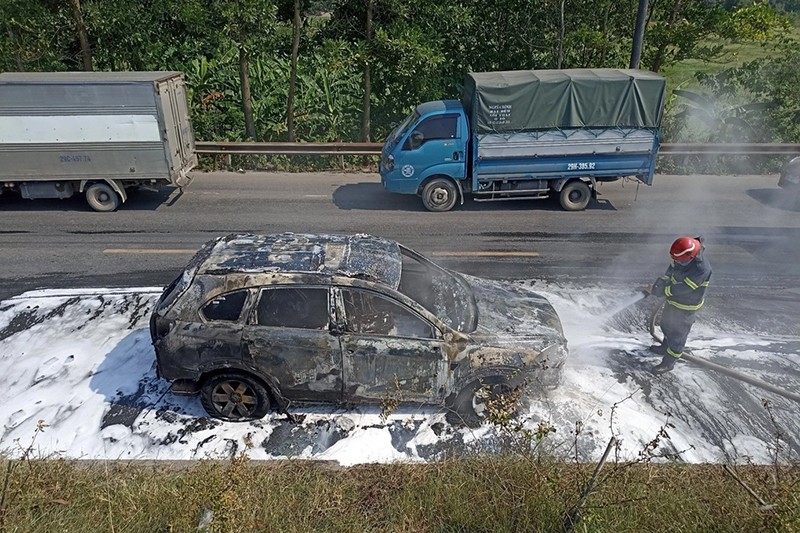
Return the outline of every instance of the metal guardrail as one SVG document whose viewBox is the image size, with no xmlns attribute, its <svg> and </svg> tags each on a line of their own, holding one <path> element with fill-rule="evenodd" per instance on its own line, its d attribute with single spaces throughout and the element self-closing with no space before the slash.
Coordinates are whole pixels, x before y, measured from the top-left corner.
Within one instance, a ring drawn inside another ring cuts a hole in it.
<svg viewBox="0 0 800 533">
<path fill-rule="evenodd" d="M 378 143 L 349 143 L 345 142 L 331 143 L 274 142 L 197 142 L 195 151 L 199 154 L 211 154 L 282 155 L 380 155 L 382 144 Z"/>
<path fill-rule="evenodd" d="M 382 143 L 350 143 L 346 142 L 328 143 L 274 142 L 196 142 L 196 153 L 203 155 L 230 155 L 234 154 L 251 155 L 380 155 Z M 771 155 L 800 154 L 800 144 L 757 143 L 714 144 L 661 143 L 658 155 L 682 156 L 689 155 Z"/>
<path fill-rule="evenodd" d="M 670 155 L 769 155 L 800 154 L 800 144 L 758 143 L 702 144 L 676 143 L 664 143 L 660 145 L 659 154 Z"/>
</svg>

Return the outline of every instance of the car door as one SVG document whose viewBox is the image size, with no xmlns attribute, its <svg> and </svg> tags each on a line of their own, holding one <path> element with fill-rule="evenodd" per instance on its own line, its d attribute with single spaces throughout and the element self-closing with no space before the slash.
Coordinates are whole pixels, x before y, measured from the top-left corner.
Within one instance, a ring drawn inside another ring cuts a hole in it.
<svg viewBox="0 0 800 533">
<path fill-rule="evenodd" d="M 338 289 L 337 312 L 343 358 L 345 395 L 345 400 L 379 400 L 391 395 L 405 401 L 429 403 L 443 400 L 447 387 L 449 368 L 443 348 L 444 343 L 437 328 L 421 316 L 404 305 L 388 297 L 369 290 L 343 287 Z"/>
<path fill-rule="evenodd" d="M 248 300 L 248 290 L 242 289 L 214 296 L 199 306 L 197 317 L 190 322 L 178 322 L 174 329 L 181 342 L 175 344 L 180 346 L 179 353 L 174 357 L 174 361 L 181 361 L 181 366 L 189 368 L 209 368 L 224 365 L 225 361 L 239 360 L 241 356 L 241 339 L 243 328 L 241 319 Z"/>
<path fill-rule="evenodd" d="M 285 286 L 261 288 L 243 334 L 242 343 L 244 355 L 249 364 L 275 379 L 283 396 L 289 400 L 308 401 L 341 401 L 343 388 L 341 351 L 337 337 L 332 334 L 329 327 L 331 306 L 328 287 Z"/>
</svg>

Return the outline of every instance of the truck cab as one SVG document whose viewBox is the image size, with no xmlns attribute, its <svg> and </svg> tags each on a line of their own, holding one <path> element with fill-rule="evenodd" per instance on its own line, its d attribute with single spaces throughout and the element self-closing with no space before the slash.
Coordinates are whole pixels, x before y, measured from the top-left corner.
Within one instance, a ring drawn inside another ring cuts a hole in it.
<svg viewBox="0 0 800 533">
<path fill-rule="evenodd" d="M 469 126 L 462 103 L 456 100 L 440 100 L 420 104 L 388 137 L 381 153 L 380 172 L 383 187 L 390 192 L 421 195 L 426 208 L 432 211 L 445 211 L 451 209 L 461 194 L 458 185 L 467 175 L 467 149 L 470 138 Z"/>
</svg>

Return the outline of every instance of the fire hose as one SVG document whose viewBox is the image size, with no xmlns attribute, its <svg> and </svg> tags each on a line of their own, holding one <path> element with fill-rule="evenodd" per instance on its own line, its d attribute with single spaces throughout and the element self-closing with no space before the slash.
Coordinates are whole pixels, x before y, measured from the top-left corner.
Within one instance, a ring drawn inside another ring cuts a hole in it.
<svg viewBox="0 0 800 533">
<path fill-rule="evenodd" d="M 699 365 L 741 381 L 768 391 L 794 401 L 800 403 L 800 394 L 794 393 L 777 387 L 757 378 L 744 374 L 694 355 L 689 351 L 681 354 L 681 359 L 693 364 Z M 663 339 L 656 330 L 658 318 L 666 302 L 664 301 L 654 309 L 650 317 L 648 323 L 650 334 L 656 342 L 661 343 Z"/>
</svg>

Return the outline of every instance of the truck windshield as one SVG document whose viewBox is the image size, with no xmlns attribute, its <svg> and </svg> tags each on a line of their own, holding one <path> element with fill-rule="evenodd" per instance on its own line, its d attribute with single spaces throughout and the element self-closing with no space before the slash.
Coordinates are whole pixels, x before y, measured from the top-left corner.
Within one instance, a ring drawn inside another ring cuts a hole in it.
<svg viewBox="0 0 800 533">
<path fill-rule="evenodd" d="M 421 305 L 449 326 L 457 331 L 469 333 L 476 329 L 478 317 L 474 294 L 466 281 L 457 274 L 441 267 L 413 251 L 401 246 L 402 260 L 402 273 L 398 290 Z"/>
<path fill-rule="evenodd" d="M 399 140 L 418 120 L 421 116 L 415 110 L 396 128 L 392 137 L 392 141 L 396 144 Z"/>
</svg>

